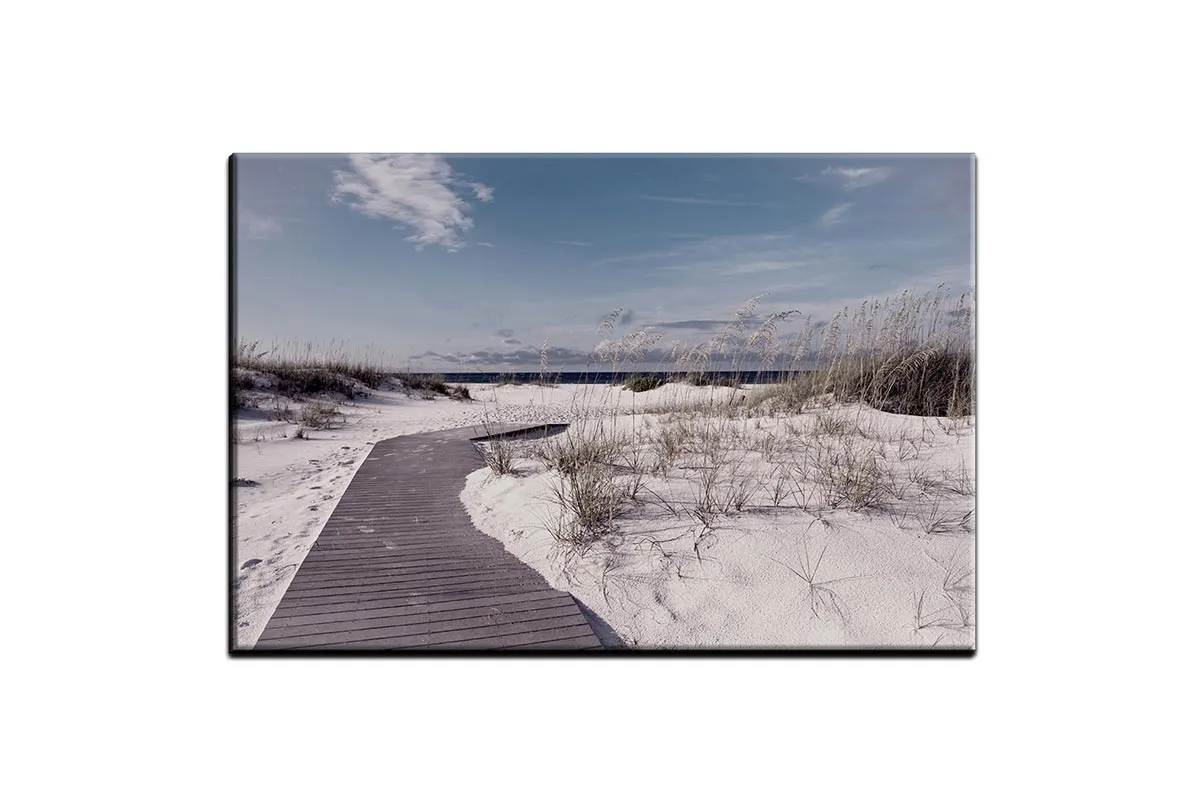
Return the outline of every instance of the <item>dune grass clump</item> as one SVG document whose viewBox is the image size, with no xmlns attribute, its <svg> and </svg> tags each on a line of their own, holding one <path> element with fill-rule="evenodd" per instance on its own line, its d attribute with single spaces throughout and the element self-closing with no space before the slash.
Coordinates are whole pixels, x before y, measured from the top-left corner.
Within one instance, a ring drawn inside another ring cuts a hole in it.
<svg viewBox="0 0 1200 810">
<path fill-rule="evenodd" d="M 597 465 L 584 465 L 557 478 L 551 485 L 550 498 L 557 508 L 545 527 L 553 539 L 560 544 L 560 550 L 568 560 L 585 556 L 594 546 L 612 532 L 615 521 L 623 514 L 627 493 L 614 484 L 612 475 Z"/>
<path fill-rule="evenodd" d="M 764 404 L 768 410 L 797 413 L 816 398 L 827 396 L 839 402 L 858 402 L 883 411 L 914 416 L 959 418 L 975 413 L 973 330 L 974 304 L 972 293 L 963 294 L 955 307 L 948 310 L 944 285 L 933 292 L 918 297 L 906 292 L 896 298 L 863 303 L 853 316 L 846 307 L 814 335 L 811 320 L 796 341 L 793 368 L 784 381 L 755 396 L 755 404 Z"/>
<path fill-rule="evenodd" d="M 823 501 L 824 506 L 830 509 L 848 508 L 854 512 L 880 506 L 886 502 L 890 493 L 891 478 L 878 447 L 865 444 L 848 434 L 835 437 L 822 438 L 813 445 L 802 473 L 815 486 Z"/>
<path fill-rule="evenodd" d="M 244 386 L 248 379 L 247 371 L 273 375 L 277 392 L 285 396 L 294 397 L 308 394 L 337 393 L 353 399 L 358 390 L 355 383 L 368 388 L 376 388 L 383 383 L 387 375 L 382 365 L 369 359 L 354 360 L 344 351 L 333 345 L 322 352 L 311 343 L 288 350 L 277 347 L 260 351 L 258 342 L 240 341 L 233 361 L 235 386 Z"/>
<path fill-rule="evenodd" d="M 591 425 L 585 425 L 583 430 L 570 431 L 555 439 L 536 445 L 532 452 L 533 457 L 542 463 L 546 470 L 568 474 L 586 466 L 613 466 L 621 455 L 622 445 L 621 440 L 606 431 L 602 422 Z"/>
<path fill-rule="evenodd" d="M 254 407 L 251 391 L 266 388 L 281 396 L 293 399 L 315 395 L 332 394 L 352 399 L 389 384 L 427 395 L 440 395 L 458 399 L 470 399 L 469 390 L 464 386 L 447 386 L 444 375 L 401 372 L 388 369 L 382 361 L 372 359 L 368 356 L 361 360 L 352 359 L 344 350 L 335 345 L 322 350 L 311 343 L 283 348 L 276 346 L 261 351 L 259 342 L 240 341 L 234 357 L 231 378 L 231 397 L 234 407 Z"/>
<path fill-rule="evenodd" d="M 447 385 L 444 375 L 438 374 L 425 374 L 397 373 L 388 376 L 404 387 L 413 391 L 452 396 L 451 388 Z"/>
<path fill-rule="evenodd" d="M 636 499 L 642 485 L 642 473 L 645 460 L 639 447 L 627 437 L 608 430 L 603 420 L 585 423 L 551 440 L 537 442 L 530 453 L 547 471 L 555 473 L 549 488 L 549 501 L 554 507 L 544 526 L 568 561 L 582 557 L 598 542 L 611 533 L 616 520 L 626 513 L 631 502 Z"/>
<path fill-rule="evenodd" d="M 340 417 L 342 422 L 345 423 L 345 416 L 333 405 L 326 403 L 309 403 L 302 408 L 299 415 L 299 422 L 301 426 L 319 429 L 328 429 L 332 427 L 335 420 Z"/>
<path fill-rule="evenodd" d="M 476 443 L 475 446 L 482 456 L 490 469 L 497 476 L 509 475 L 515 473 L 517 456 L 516 449 L 511 441 L 499 440 L 486 443 Z"/>
</svg>

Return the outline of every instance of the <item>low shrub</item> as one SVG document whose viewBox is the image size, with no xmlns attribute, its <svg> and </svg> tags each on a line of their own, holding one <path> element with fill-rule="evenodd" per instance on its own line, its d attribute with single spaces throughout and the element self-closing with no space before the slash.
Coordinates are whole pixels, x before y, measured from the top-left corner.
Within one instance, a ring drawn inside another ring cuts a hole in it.
<svg viewBox="0 0 1200 810">
<path fill-rule="evenodd" d="M 632 391 L 636 393 L 653 390 L 663 385 L 663 381 L 660 377 L 648 376 L 642 376 L 627 380 L 624 384 L 624 389 Z"/>
<path fill-rule="evenodd" d="M 699 374 L 690 374 L 684 377 L 680 382 L 698 387 L 711 386 L 740 388 L 740 381 L 735 377 L 719 377 L 715 375 L 701 373 Z"/>
</svg>

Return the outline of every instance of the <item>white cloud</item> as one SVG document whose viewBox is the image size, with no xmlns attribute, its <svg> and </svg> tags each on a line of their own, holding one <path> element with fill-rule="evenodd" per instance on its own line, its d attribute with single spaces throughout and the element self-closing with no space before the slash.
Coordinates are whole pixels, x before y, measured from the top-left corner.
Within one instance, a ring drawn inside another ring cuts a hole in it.
<svg viewBox="0 0 1200 810">
<path fill-rule="evenodd" d="M 477 245 L 484 247 L 491 248 L 495 247 L 493 243 L 488 242 L 484 241 L 476 242 Z"/>
<path fill-rule="evenodd" d="M 248 210 L 239 211 L 238 222 L 238 234 L 246 239 L 261 240 L 273 239 L 281 235 L 282 227 L 279 221 L 272 217 Z"/>
<path fill-rule="evenodd" d="M 332 199 L 372 218 L 389 219 L 402 224 L 412 231 L 407 240 L 416 243 L 418 251 L 428 245 L 439 245 L 452 252 L 464 246 L 463 234 L 475 224 L 466 214 L 472 205 L 460 193 L 471 192 L 477 200 L 487 203 L 493 199 L 493 189 L 457 174 L 445 160 L 435 155 L 359 154 L 350 156 L 351 170 L 335 170 Z"/>
<path fill-rule="evenodd" d="M 803 261 L 789 260 L 758 260 L 738 262 L 714 271 L 717 275 L 736 275 L 766 273 L 788 270 L 795 270 L 805 268 L 809 264 Z"/>
<path fill-rule="evenodd" d="M 851 191 L 883 182 L 894 173 L 892 169 L 887 167 L 865 168 L 837 167 L 828 167 L 823 172 L 823 176 L 831 176 L 840 182 L 846 191 Z"/>
<path fill-rule="evenodd" d="M 485 203 L 493 201 L 494 189 L 480 183 L 470 182 L 466 184 L 475 194 L 477 199 Z"/>
<path fill-rule="evenodd" d="M 820 217 L 818 222 L 821 227 L 827 228 L 844 221 L 845 215 L 852 206 L 852 203 L 842 203 L 831 208 Z"/>
<path fill-rule="evenodd" d="M 579 247 L 592 247 L 593 243 L 588 242 L 565 240 L 556 240 L 552 243 L 556 244 Z"/>
</svg>

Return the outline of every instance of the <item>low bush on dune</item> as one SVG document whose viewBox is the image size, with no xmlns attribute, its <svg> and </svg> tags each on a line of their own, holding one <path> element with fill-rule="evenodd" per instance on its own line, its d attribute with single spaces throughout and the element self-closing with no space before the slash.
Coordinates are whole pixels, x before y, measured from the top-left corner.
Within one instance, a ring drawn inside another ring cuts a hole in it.
<svg viewBox="0 0 1200 810">
<path fill-rule="evenodd" d="M 234 410 L 249 409 L 253 409 L 257 407 L 258 403 L 258 399 L 253 396 L 250 389 L 239 387 L 236 381 L 231 387 L 231 405 Z"/>
<path fill-rule="evenodd" d="M 630 379 L 624 383 L 623 388 L 637 393 L 656 389 L 663 385 L 664 381 L 660 377 L 650 376 L 642 376 Z"/>
<path fill-rule="evenodd" d="M 407 374 L 390 374 L 390 378 L 407 388 L 414 391 L 420 391 L 449 396 L 453 395 L 450 388 L 446 383 L 444 375 L 438 374 Z"/>
<path fill-rule="evenodd" d="M 679 381 L 684 384 L 700 387 L 710 386 L 740 388 L 740 383 L 737 379 L 729 377 L 719 377 L 713 374 L 697 373 L 683 375 Z"/>
</svg>

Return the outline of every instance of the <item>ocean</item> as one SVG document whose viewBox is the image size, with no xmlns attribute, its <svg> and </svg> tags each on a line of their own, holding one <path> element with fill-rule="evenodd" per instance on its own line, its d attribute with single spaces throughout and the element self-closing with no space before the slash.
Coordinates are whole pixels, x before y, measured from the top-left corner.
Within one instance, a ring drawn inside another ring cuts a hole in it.
<svg viewBox="0 0 1200 810">
<path fill-rule="evenodd" d="M 618 372 L 593 370 L 584 372 L 549 372 L 544 375 L 539 372 L 420 372 L 439 374 L 444 377 L 447 383 L 464 383 L 483 384 L 503 382 L 522 384 L 535 384 L 541 382 L 566 385 L 577 384 L 596 384 L 605 385 L 622 382 L 635 377 L 656 377 L 668 381 L 680 381 L 687 376 L 676 372 Z M 773 383 L 797 373 L 777 371 L 714 371 L 703 374 L 706 379 L 716 380 L 718 384 L 734 384 Z"/>
</svg>

